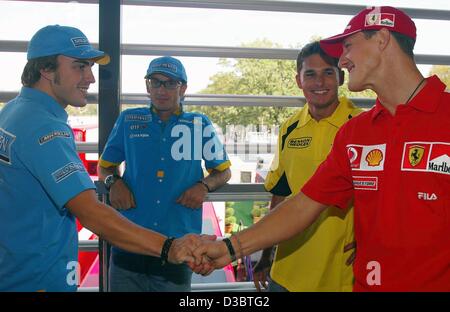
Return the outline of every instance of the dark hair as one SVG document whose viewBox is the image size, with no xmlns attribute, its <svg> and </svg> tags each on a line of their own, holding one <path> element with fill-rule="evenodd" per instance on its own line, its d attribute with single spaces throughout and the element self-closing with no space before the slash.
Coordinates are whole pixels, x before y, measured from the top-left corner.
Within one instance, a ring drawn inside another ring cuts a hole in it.
<svg viewBox="0 0 450 312">
<path fill-rule="evenodd" d="M 36 82 L 41 78 L 40 70 L 45 69 L 43 70 L 55 71 L 58 66 L 57 55 L 52 56 L 48 56 L 36 58 L 28 61 L 24 68 L 21 79 L 23 86 L 28 87 L 33 87 Z"/>
<path fill-rule="evenodd" d="M 411 58 L 414 59 L 414 55 L 413 51 L 415 44 L 415 39 L 412 38 L 400 33 L 391 31 L 390 33 L 392 34 L 396 41 L 399 45 L 402 51 L 406 54 Z M 364 30 L 363 33 L 366 39 L 370 39 L 378 30 Z"/>
<path fill-rule="evenodd" d="M 299 53 L 297 59 L 297 70 L 298 74 L 301 70 L 303 65 L 304 60 L 309 57 L 316 54 L 319 54 L 322 59 L 328 64 L 337 68 L 338 68 L 338 59 L 330 56 L 328 55 L 321 49 L 319 41 L 314 41 L 304 46 Z"/>
</svg>

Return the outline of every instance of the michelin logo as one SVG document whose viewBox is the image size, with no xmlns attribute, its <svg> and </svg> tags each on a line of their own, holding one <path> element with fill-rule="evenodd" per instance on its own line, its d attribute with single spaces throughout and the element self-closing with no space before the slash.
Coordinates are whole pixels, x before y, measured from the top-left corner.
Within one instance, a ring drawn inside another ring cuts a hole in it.
<svg viewBox="0 0 450 312">
<path fill-rule="evenodd" d="M 85 170 L 84 166 L 80 163 L 79 163 L 72 162 L 67 164 L 63 167 L 59 169 L 52 173 L 52 175 L 56 183 L 58 183 L 65 179 L 71 175 L 76 172 L 81 172 L 85 171 Z"/>
<path fill-rule="evenodd" d="M 70 138 L 71 137 L 69 132 L 67 131 L 52 131 L 52 132 L 39 138 L 39 144 L 42 145 L 52 140 L 57 137 L 68 138 Z"/>
<path fill-rule="evenodd" d="M 11 165 L 11 147 L 13 143 L 15 140 L 16 136 L 12 134 L 1 128 L 0 129 L 0 161 L 9 165 Z"/>
</svg>

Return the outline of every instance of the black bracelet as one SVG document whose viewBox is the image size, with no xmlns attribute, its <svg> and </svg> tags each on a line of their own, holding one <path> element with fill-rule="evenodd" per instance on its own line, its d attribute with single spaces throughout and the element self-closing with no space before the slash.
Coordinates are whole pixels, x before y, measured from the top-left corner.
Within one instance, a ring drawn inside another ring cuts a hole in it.
<svg viewBox="0 0 450 312">
<path fill-rule="evenodd" d="M 236 254 L 234 248 L 233 248 L 231 240 L 229 238 L 225 238 L 222 240 L 226 245 L 231 259 L 231 263 L 232 262 L 236 261 Z"/>
<path fill-rule="evenodd" d="M 205 181 L 201 180 L 197 181 L 197 183 L 199 183 L 205 186 L 208 192 L 211 192 L 211 190 L 207 183 Z"/>
<path fill-rule="evenodd" d="M 163 245 L 160 258 L 163 266 L 167 261 L 168 263 L 168 254 L 171 246 L 175 238 L 176 237 L 171 237 L 166 239 Z"/>
</svg>

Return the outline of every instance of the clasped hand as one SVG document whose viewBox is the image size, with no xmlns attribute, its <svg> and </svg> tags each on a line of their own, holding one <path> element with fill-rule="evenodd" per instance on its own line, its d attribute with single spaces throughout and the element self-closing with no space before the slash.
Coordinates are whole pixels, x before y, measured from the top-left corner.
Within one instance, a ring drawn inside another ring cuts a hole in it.
<svg viewBox="0 0 450 312">
<path fill-rule="evenodd" d="M 214 235 L 206 235 L 188 234 L 180 238 L 175 239 L 169 251 L 168 258 L 169 262 L 177 264 L 186 263 L 195 273 L 203 275 L 208 275 L 216 269 L 222 268 L 231 262 L 231 260 L 226 245 L 221 241 Z"/>
</svg>

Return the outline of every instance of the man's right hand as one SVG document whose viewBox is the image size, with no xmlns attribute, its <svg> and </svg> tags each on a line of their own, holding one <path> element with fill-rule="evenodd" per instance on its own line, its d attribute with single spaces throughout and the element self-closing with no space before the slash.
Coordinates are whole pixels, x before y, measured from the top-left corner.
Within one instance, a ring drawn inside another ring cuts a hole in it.
<svg viewBox="0 0 450 312">
<path fill-rule="evenodd" d="M 136 206 L 133 194 L 122 179 L 120 179 L 111 186 L 109 196 L 110 202 L 112 207 L 119 210 L 125 210 L 137 207 Z"/>
<path fill-rule="evenodd" d="M 264 254 L 261 258 L 253 268 L 253 280 L 255 287 L 259 293 L 261 290 L 261 286 L 265 289 L 269 288 L 268 287 L 268 282 L 267 277 L 268 277 L 271 264 L 269 257 L 264 257 Z"/>
</svg>

